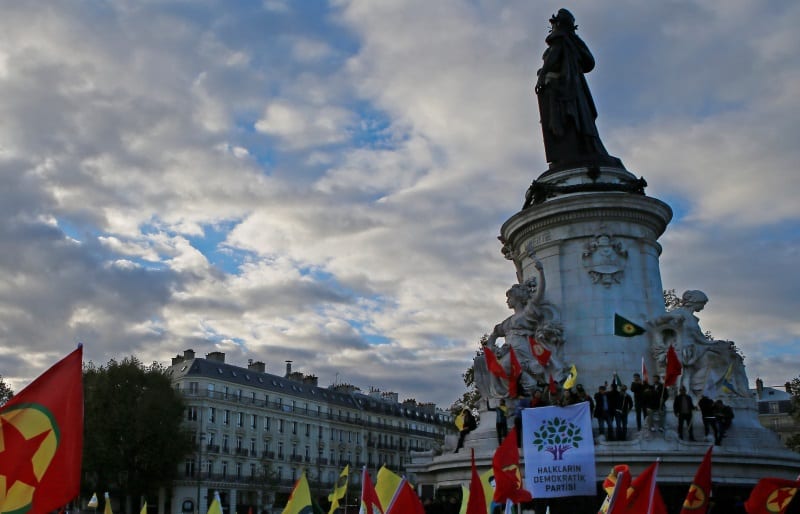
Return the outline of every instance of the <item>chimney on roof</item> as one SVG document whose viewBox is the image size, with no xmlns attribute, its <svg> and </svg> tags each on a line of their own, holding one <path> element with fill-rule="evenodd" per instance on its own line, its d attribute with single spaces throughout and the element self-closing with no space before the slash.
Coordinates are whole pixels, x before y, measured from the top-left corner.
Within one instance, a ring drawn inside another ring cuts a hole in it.
<svg viewBox="0 0 800 514">
<path fill-rule="evenodd" d="M 193 349 L 185 349 L 184 352 L 183 358 L 187 360 L 196 358 L 195 357 L 195 353 Z"/>
<path fill-rule="evenodd" d="M 225 362 L 225 353 L 217 351 L 213 351 L 215 352 L 211 352 L 206 355 L 206 359 L 211 361 L 223 363 Z"/>
<path fill-rule="evenodd" d="M 760 398 L 763 393 L 763 382 L 760 378 L 756 378 L 756 386 L 757 396 Z"/>
<path fill-rule="evenodd" d="M 184 357 L 180 355 L 176 355 L 176 356 L 172 358 L 171 363 L 173 366 L 180 363 L 184 361 Z"/>
<path fill-rule="evenodd" d="M 288 377 L 292 374 L 292 360 L 287 360 L 285 361 L 286 365 L 286 371 L 285 376 Z"/>
<path fill-rule="evenodd" d="M 252 359 L 249 359 L 248 366 L 248 370 L 256 372 L 265 373 L 265 363 L 260 361 L 252 361 Z"/>
</svg>

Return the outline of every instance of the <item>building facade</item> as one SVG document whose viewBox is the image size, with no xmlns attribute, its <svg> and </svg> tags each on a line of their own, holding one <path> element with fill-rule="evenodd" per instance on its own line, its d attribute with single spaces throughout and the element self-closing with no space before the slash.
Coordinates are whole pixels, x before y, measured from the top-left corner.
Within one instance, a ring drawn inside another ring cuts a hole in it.
<svg viewBox="0 0 800 514">
<path fill-rule="evenodd" d="M 792 395 L 790 389 L 790 384 L 786 384 L 783 391 L 774 387 L 764 386 L 762 381 L 759 377 L 756 381 L 756 388 L 754 392 L 757 400 L 759 421 L 765 427 L 773 430 L 784 443 L 790 437 L 800 432 L 800 425 L 793 415 Z"/>
<path fill-rule="evenodd" d="M 399 402 L 397 394 L 373 390 L 367 395 L 351 385 L 318 386 L 316 377 L 292 371 L 288 360 L 284 376 L 267 373 L 263 362 L 250 362 L 244 367 L 227 364 L 223 352 L 213 352 L 200 359 L 192 350 L 187 350 L 175 358 L 167 372 L 186 402 L 185 425 L 193 434 L 196 451 L 182 464 L 172 492 L 170 512 L 177 514 L 206 513 L 215 491 L 220 493 L 223 510 L 228 514 L 264 513 L 281 512 L 296 479 L 305 470 L 314 498 L 326 498 L 345 465 L 350 465 L 350 484 L 354 487 L 360 484 L 360 470 L 365 465 L 372 475 L 384 464 L 395 473 L 405 474 L 410 452 L 434 450 L 442 445 L 445 435 L 455 431 L 451 414 L 436 408 L 434 404 L 420 404 L 413 400 Z"/>
</svg>

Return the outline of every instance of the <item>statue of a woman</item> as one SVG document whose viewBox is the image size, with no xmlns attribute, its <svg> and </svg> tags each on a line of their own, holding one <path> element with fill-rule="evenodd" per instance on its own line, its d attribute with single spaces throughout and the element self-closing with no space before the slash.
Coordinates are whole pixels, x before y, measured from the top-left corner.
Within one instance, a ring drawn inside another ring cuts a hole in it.
<svg viewBox="0 0 800 514">
<path fill-rule="evenodd" d="M 609 159 L 609 155 L 601 142 L 595 123 L 597 112 L 584 74 L 590 72 L 595 66 L 594 58 L 586 45 L 576 33 L 575 17 L 567 10 L 562 8 L 550 20 L 551 30 L 546 39 L 548 47 L 544 53 L 542 68 L 537 72 L 538 77 L 535 89 L 538 98 L 546 157 L 551 167 L 571 162 L 597 162 L 599 157 Z"/>
<path fill-rule="evenodd" d="M 532 392 L 540 381 L 547 382 L 546 371 L 552 373 L 555 379 L 560 378 L 563 366 L 560 362 L 559 356 L 563 337 L 563 329 L 554 317 L 555 308 L 544 301 L 545 283 L 542 263 L 534 255 L 530 246 L 527 254 L 533 261 L 538 275 L 522 283 L 512 285 L 506 294 L 508 307 L 514 310 L 513 314 L 495 326 L 484 345 L 491 347 L 506 373 L 510 373 L 511 366 L 510 347 L 513 349 L 522 369 L 519 383 L 523 391 Z M 508 392 L 508 384 L 494 376 L 489 375 L 482 362 L 483 356 L 476 359 L 476 382 L 484 397 L 505 397 Z M 532 352 L 531 336 L 551 354 L 549 362 L 544 367 Z M 498 348 L 496 344 L 497 339 L 503 337 L 506 343 Z"/>
</svg>

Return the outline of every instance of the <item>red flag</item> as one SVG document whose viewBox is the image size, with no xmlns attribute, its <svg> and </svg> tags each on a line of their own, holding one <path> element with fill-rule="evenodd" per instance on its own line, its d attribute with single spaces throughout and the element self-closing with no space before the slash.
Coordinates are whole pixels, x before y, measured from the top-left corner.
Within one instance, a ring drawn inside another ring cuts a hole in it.
<svg viewBox="0 0 800 514">
<path fill-rule="evenodd" d="M 557 385 L 554 379 L 552 374 L 550 374 L 549 377 L 549 391 L 551 395 L 553 395 L 557 394 Z"/>
<path fill-rule="evenodd" d="M 362 472 L 362 485 L 361 506 L 360 513 L 367 514 L 384 514 L 380 502 L 379 498 L 375 490 L 365 465 Z"/>
<path fill-rule="evenodd" d="M 632 514 L 668 514 L 662 497 L 656 483 L 657 470 L 659 462 L 657 460 L 631 482 L 631 490 L 628 494 L 626 510 L 620 511 Z"/>
<path fill-rule="evenodd" d="M 425 514 L 424 508 L 419 498 L 414 490 L 404 477 L 403 478 L 391 504 L 385 514 Z"/>
<path fill-rule="evenodd" d="M 667 352 L 666 361 L 666 371 L 664 385 L 668 387 L 675 385 L 678 377 L 682 372 L 682 367 L 674 347 L 670 345 Z"/>
<path fill-rule="evenodd" d="M 631 476 L 627 465 L 619 465 L 612 468 L 612 473 L 617 473 L 611 481 L 611 475 L 604 481 L 603 485 L 607 492 L 608 496 L 608 505 L 607 514 L 626 514 L 627 510 L 627 498 L 631 482 Z M 607 488 L 611 485 L 611 489 Z"/>
<path fill-rule="evenodd" d="M 495 490 L 493 500 L 498 503 L 504 503 L 509 499 L 514 503 L 522 503 L 532 500 L 531 493 L 523 488 L 522 479 L 519 464 L 519 453 L 517 445 L 516 427 L 513 427 L 501 444 L 496 450 L 492 460 L 492 464 L 495 480 Z"/>
<path fill-rule="evenodd" d="M 711 492 L 711 457 L 713 446 L 710 446 L 707 451 L 703 460 L 697 470 L 694 478 L 683 504 L 680 514 L 706 514 L 708 507 L 709 499 Z"/>
<path fill-rule="evenodd" d="M 487 346 L 484 346 L 484 354 L 487 365 L 488 370 L 494 375 L 499 378 L 508 379 L 508 375 L 502 367 L 493 351 Z"/>
<path fill-rule="evenodd" d="M 522 368 L 517 358 L 513 348 L 509 348 L 510 356 L 510 375 L 508 378 L 508 384 L 509 396 L 512 398 L 516 398 L 517 394 L 517 382 L 522 373 Z"/>
<path fill-rule="evenodd" d="M 790 480 L 775 478 L 762 478 L 756 485 L 744 505 L 745 509 L 748 514 L 781 514 L 785 512 L 800 486 L 800 481 Z"/>
<path fill-rule="evenodd" d="M 529 341 L 531 348 L 533 354 L 541 366 L 545 367 L 548 363 L 552 352 L 547 349 L 541 344 L 537 342 L 533 336 L 529 336 Z"/>
<path fill-rule="evenodd" d="M 472 452 L 471 463 L 472 467 L 468 501 L 466 510 L 466 514 L 486 514 L 487 510 L 487 504 L 482 483 L 476 467 L 473 447 Z"/>
<path fill-rule="evenodd" d="M 79 494 L 83 437 L 82 345 L 50 368 L 0 408 L 0 475 L 4 476 L 5 492 L 0 498 L 0 512 L 23 512 L 38 514 L 49 512 L 69 502 Z"/>
<path fill-rule="evenodd" d="M 648 382 L 649 382 L 649 378 L 646 366 L 645 365 L 644 357 L 642 355 L 641 366 L 641 374 L 643 381 Z"/>
</svg>

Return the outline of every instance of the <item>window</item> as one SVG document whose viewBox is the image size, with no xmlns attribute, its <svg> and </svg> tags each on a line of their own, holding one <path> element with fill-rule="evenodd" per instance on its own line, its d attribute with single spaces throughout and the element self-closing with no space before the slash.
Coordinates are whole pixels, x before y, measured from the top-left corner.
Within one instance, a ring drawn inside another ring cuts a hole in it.
<svg viewBox="0 0 800 514">
<path fill-rule="evenodd" d="M 251 417 L 251 427 L 252 429 L 256 429 L 257 427 L 257 416 L 256 414 L 252 414 Z"/>
<path fill-rule="evenodd" d="M 187 420 L 190 421 L 197 421 L 198 415 L 198 411 L 197 407 L 193 406 L 189 406 L 191 407 L 187 407 Z"/>
<path fill-rule="evenodd" d="M 769 402 L 768 407 L 769 405 L 769 413 L 772 414 L 778 414 L 780 413 L 779 409 L 779 405 L 778 402 Z"/>
<path fill-rule="evenodd" d="M 215 432 L 209 432 L 207 440 L 207 444 L 212 447 L 215 443 L 215 436 L 216 436 Z"/>
<path fill-rule="evenodd" d="M 209 423 L 215 423 L 216 421 L 216 408 L 212 407 L 210 407 L 209 410 Z"/>
<path fill-rule="evenodd" d="M 194 477 L 195 475 L 195 464 L 194 460 L 190 460 L 188 458 L 185 462 L 184 476 L 187 477 Z"/>
<path fill-rule="evenodd" d="M 284 421 L 281 417 L 278 421 L 279 423 L 279 433 L 283 433 L 284 431 Z"/>
<path fill-rule="evenodd" d="M 304 454 L 306 462 L 310 462 L 310 446 L 306 445 L 304 450 Z"/>
<path fill-rule="evenodd" d="M 305 434 L 306 437 L 310 437 L 311 428 L 311 424 L 310 423 L 306 423 L 306 427 Z"/>
<path fill-rule="evenodd" d="M 242 477 L 242 464 L 237 462 L 236 465 L 236 478 L 239 479 Z"/>
<path fill-rule="evenodd" d="M 221 465 L 222 465 L 221 473 L 223 478 L 227 477 L 228 471 L 228 464 L 226 461 L 222 461 Z"/>
<path fill-rule="evenodd" d="M 197 395 L 197 394 L 199 390 L 199 383 L 197 382 L 190 382 L 189 385 L 189 393 L 192 395 Z"/>
<path fill-rule="evenodd" d="M 229 388 L 230 387 L 226 386 L 224 388 L 224 397 L 226 400 L 229 396 Z"/>
<path fill-rule="evenodd" d="M 240 412 L 237 412 L 237 426 L 239 427 L 243 427 L 244 421 L 244 413 Z"/>
<path fill-rule="evenodd" d="M 243 449 L 243 440 L 241 436 L 237 436 L 236 439 L 236 450 L 238 451 Z"/>
<path fill-rule="evenodd" d="M 256 464 L 252 463 L 250 463 L 250 476 L 255 478 L 257 476 L 256 469 Z"/>
<path fill-rule="evenodd" d="M 283 449 L 283 442 L 279 442 L 278 445 L 278 459 L 282 459 L 281 460 L 284 458 Z"/>
<path fill-rule="evenodd" d="M 321 425 L 319 426 L 318 427 L 318 439 L 323 439 L 323 431 L 324 433 L 323 426 Z"/>
<path fill-rule="evenodd" d="M 251 394 L 251 402 L 254 403 L 256 402 L 256 393 L 254 390 Z"/>
<path fill-rule="evenodd" d="M 209 397 L 213 397 L 214 395 L 214 393 L 215 387 L 213 383 L 209 383 L 207 386 L 207 396 Z"/>
<path fill-rule="evenodd" d="M 269 431 L 270 429 L 270 418 L 266 416 L 264 418 L 264 429 L 265 431 Z"/>
<path fill-rule="evenodd" d="M 227 434 L 223 434 L 222 444 L 222 448 L 226 453 L 229 449 L 229 437 Z"/>
<path fill-rule="evenodd" d="M 229 425 L 230 421 L 230 410 L 225 409 L 223 415 L 223 419 L 222 421 L 223 425 Z"/>
<path fill-rule="evenodd" d="M 295 435 L 297 434 L 297 421 L 293 421 L 292 424 L 292 434 Z"/>
<path fill-rule="evenodd" d="M 256 453 L 256 440 L 255 438 L 251 438 L 250 441 L 250 451 L 251 455 L 255 455 Z"/>
</svg>

